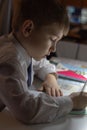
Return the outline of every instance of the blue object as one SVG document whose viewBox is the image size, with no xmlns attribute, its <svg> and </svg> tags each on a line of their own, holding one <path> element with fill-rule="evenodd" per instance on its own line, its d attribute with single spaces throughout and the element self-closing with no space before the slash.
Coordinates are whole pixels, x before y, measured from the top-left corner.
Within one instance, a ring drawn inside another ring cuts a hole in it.
<svg viewBox="0 0 87 130">
<path fill-rule="evenodd" d="M 29 66 L 27 72 L 28 70 L 28 78 L 27 83 L 29 87 L 31 84 L 31 78 L 32 66 L 32 61 Z"/>
</svg>

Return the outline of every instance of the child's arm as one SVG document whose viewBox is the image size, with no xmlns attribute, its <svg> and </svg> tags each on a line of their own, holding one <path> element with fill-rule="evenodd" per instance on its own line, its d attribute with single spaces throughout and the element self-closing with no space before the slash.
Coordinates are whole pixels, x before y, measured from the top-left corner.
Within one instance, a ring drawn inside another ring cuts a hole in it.
<svg viewBox="0 0 87 130">
<path fill-rule="evenodd" d="M 36 71 L 39 78 L 43 80 L 43 82 L 42 86 L 37 90 L 42 91 L 43 91 L 52 96 L 62 96 L 62 93 L 59 86 L 57 81 L 58 75 L 56 73 L 56 67 L 47 60 L 45 58 L 43 59 L 42 60 L 38 62 L 33 60 L 34 66 L 35 71 Z"/>
<path fill-rule="evenodd" d="M 70 112 L 72 108 L 72 102 L 70 98 L 71 97 L 63 97 L 59 98 L 50 96 L 47 94 L 41 92 L 29 90 L 27 84 L 26 80 L 23 74 L 23 70 L 19 64 L 9 64 L 3 63 L 5 64 L 0 65 L 0 99 L 1 99 L 3 104 L 7 107 L 14 117 L 22 122 L 27 124 L 32 123 L 45 123 L 53 121 L 53 120 L 58 118 L 63 115 Z M 15 63 L 13 62 L 12 62 L 10 63 Z M 61 109 L 62 107 L 62 111 Z"/>
<path fill-rule="evenodd" d="M 21 66 L 18 65 L 20 64 L 16 64 L 16 70 L 13 66 L 4 64 L 4 66 L 0 67 L 0 98 L 9 110 L 15 117 L 17 119 L 24 123 L 28 124 L 31 123 L 45 123 L 50 122 L 56 119 L 56 120 L 62 116 L 63 116 L 69 113 L 73 108 L 77 108 L 78 106 L 74 105 L 78 103 L 75 102 L 78 102 L 79 106 L 79 108 L 84 108 L 87 104 L 87 94 L 80 96 L 83 97 L 81 101 L 81 99 L 78 95 L 74 96 L 75 95 L 69 96 L 53 97 L 41 92 L 33 91 L 29 90 L 26 82 L 22 72 Z"/>
</svg>

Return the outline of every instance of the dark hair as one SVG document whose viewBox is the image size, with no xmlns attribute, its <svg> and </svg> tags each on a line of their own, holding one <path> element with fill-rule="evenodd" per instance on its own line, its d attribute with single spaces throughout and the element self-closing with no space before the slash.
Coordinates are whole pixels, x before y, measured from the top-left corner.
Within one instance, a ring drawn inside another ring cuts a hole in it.
<svg viewBox="0 0 87 130">
<path fill-rule="evenodd" d="M 69 27 L 69 21 L 67 13 L 66 8 L 62 6 L 60 2 L 57 0 L 14 0 L 14 6 L 13 4 L 14 10 L 13 8 L 13 13 L 12 28 L 16 31 L 18 30 L 20 25 L 26 20 L 29 19 L 33 21 L 34 25 L 36 25 L 36 27 L 40 27 L 44 25 L 47 25 L 53 23 L 57 23 L 60 25 L 58 26 L 63 26 L 64 28 L 64 34 L 65 36 L 68 31 Z"/>
</svg>

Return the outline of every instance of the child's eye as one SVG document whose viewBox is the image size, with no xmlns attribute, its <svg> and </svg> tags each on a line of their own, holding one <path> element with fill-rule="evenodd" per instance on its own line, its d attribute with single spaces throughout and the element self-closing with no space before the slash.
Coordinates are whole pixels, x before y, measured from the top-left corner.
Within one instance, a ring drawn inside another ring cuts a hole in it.
<svg viewBox="0 0 87 130">
<path fill-rule="evenodd" d="M 52 42 L 56 42 L 58 40 L 54 38 L 50 38 L 50 39 Z"/>
<path fill-rule="evenodd" d="M 51 39 L 53 38 L 50 39 L 52 43 L 56 43 L 57 41 L 57 39 Z"/>
<path fill-rule="evenodd" d="M 56 37 L 58 36 L 54 36 L 49 39 L 53 42 L 56 42 L 58 38 Z"/>
<path fill-rule="evenodd" d="M 51 39 L 52 42 L 55 42 L 55 40 Z"/>
</svg>

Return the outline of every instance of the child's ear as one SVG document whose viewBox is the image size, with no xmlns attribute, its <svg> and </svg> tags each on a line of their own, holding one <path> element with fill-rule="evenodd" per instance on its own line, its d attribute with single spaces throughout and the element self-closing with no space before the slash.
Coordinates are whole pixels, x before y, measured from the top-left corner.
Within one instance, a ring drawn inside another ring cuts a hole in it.
<svg viewBox="0 0 87 130">
<path fill-rule="evenodd" d="M 32 21 L 31 20 L 27 20 L 23 23 L 22 28 L 22 32 L 24 36 L 24 37 L 28 37 L 31 33 L 34 27 L 34 25 Z"/>
</svg>

